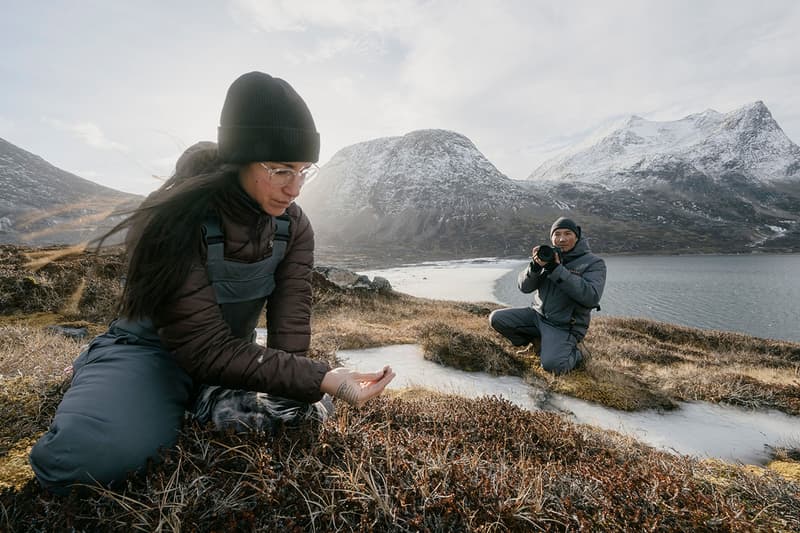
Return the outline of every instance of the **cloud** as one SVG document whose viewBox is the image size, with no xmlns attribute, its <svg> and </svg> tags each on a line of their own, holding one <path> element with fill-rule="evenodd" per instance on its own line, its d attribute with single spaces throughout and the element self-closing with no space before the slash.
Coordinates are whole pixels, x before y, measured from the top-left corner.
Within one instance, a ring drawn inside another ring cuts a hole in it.
<svg viewBox="0 0 800 533">
<path fill-rule="evenodd" d="M 125 145 L 111 140 L 106 136 L 99 126 L 91 122 L 84 122 L 69 124 L 57 119 L 45 117 L 41 120 L 47 124 L 60 130 L 70 132 L 90 146 L 96 148 L 103 150 L 114 150 L 124 152 L 130 151 Z"/>
<path fill-rule="evenodd" d="M 443 128 L 465 134 L 501 171 L 515 177 L 525 177 L 546 158 L 615 119 L 635 114 L 654 120 L 673 120 L 711 107 L 723 113 L 755 100 L 763 100 L 791 139 L 800 142 L 800 101 L 794 95 L 800 83 L 795 51 L 800 49 L 800 4 L 794 0 L 705 0 L 638 1 L 466 0 L 231 0 L 201 4 L 188 18 L 185 8 L 167 3 L 144 11 L 131 8 L 122 19 L 118 8 L 96 5 L 91 10 L 56 7 L 44 22 L 35 8 L 14 10 L 18 31 L 0 35 L 14 59 L 5 85 L 0 86 L 0 137 L 13 134 L 13 139 L 70 169 L 89 167 L 127 183 L 132 175 L 170 174 L 175 157 L 160 159 L 202 138 L 213 139 L 226 87 L 240 73 L 260 69 L 288 80 L 309 104 L 323 138 L 322 161 L 348 144 L 425 128 Z M 162 46 L 130 48 L 120 36 L 137 36 L 146 20 L 154 23 Z M 24 29 L 45 22 L 41 35 Z M 89 28 L 99 28 L 100 35 L 88 40 Z M 102 117 L 102 121 L 74 120 L 70 117 Z M 88 149 L 77 150 L 73 138 L 80 139 Z M 92 95 L 115 94 L 113 101 Z M 30 120 L 41 115 L 63 119 Z M 198 61 L 216 69 L 198 68 Z"/>
<path fill-rule="evenodd" d="M 270 32 L 293 32 L 306 31 L 309 27 L 343 30 L 354 32 L 381 32 L 408 25 L 416 18 L 416 14 L 426 3 L 419 0 L 397 0 L 389 2 L 366 0 L 231 0 L 230 7 L 238 23 Z"/>
<path fill-rule="evenodd" d="M 86 179 L 93 181 L 103 177 L 101 173 L 95 170 L 78 170 L 75 174 Z"/>
<path fill-rule="evenodd" d="M 0 137 L 8 138 L 10 133 L 14 130 L 14 122 L 10 119 L 0 115 Z"/>
<path fill-rule="evenodd" d="M 350 52 L 362 55 L 376 53 L 380 54 L 383 48 L 383 44 L 380 39 L 370 38 L 366 36 L 348 35 L 340 35 L 333 38 L 318 40 L 315 46 L 306 51 L 299 51 L 289 50 L 285 52 L 285 57 L 290 61 L 296 65 L 300 65 L 312 63 L 321 63 Z"/>
</svg>

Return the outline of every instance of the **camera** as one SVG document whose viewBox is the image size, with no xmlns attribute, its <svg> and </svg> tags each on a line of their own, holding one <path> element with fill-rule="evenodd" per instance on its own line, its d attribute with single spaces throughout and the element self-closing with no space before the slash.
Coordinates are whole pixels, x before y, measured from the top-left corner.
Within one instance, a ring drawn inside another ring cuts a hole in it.
<svg viewBox="0 0 800 533">
<path fill-rule="evenodd" d="M 558 247 L 552 246 L 545 244 L 539 246 L 537 254 L 538 258 L 543 262 L 549 264 L 554 263 L 557 256 L 560 257 L 561 255 L 561 249 Z"/>
</svg>

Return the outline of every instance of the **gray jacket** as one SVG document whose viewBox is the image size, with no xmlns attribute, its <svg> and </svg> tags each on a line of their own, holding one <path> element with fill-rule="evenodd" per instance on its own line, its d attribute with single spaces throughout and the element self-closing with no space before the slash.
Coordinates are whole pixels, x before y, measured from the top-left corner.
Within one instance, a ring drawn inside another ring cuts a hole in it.
<svg viewBox="0 0 800 533">
<path fill-rule="evenodd" d="M 532 261 L 524 271 L 519 274 L 518 287 L 524 293 L 530 293 L 535 291 L 532 306 L 548 323 L 560 328 L 569 329 L 580 338 L 585 335 L 589 325 L 591 309 L 599 306 L 606 279 L 606 265 L 602 259 L 592 254 L 585 239 L 580 239 L 571 251 L 561 257 L 561 263 L 549 274 Z"/>
</svg>

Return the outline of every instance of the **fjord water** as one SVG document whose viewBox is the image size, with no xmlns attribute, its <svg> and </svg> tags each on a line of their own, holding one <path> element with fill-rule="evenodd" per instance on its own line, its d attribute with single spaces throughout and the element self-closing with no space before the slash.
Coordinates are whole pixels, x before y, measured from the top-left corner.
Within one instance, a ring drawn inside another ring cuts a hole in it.
<svg viewBox="0 0 800 533">
<path fill-rule="evenodd" d="M 600 312 L 604 316 L 640 317 L 693 327 L 741 332 L 760 337 L 800 341 L 800 254 L 753 254 L 746 255 L 622 256 L 604 256 L 608 269 L 607 281 Z M 472 259 L 474 260 L 434 262 L 363 272 L 369 276 L 379 275 L 387 278 L 396 290 L 423 297 L 465 301 L 492 301 L 511 306 L 530 305 L 531 297 L 517 290 L 516 279 L 529 260 Z"/>
</svg>

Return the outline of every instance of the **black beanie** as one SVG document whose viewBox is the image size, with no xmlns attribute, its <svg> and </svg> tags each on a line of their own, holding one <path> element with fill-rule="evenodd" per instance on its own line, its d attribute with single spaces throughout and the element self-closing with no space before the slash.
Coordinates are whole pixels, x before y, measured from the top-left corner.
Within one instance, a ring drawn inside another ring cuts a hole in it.
<svg viewBox="0 0 800 533">
<path fill-rule="evenodd" d="M 568 218 L 564 217 L 560 217 L 553 223 L 551 227 L 550 233 L 551 239 L 554 232 L 558 229 L 570 229 L 580 240 L 581 234 L 581 228 L 572 220 Z"/>
<path fill-rule="evenodd" d="M 320 138 L 308 107 L 303 100 L 286 81 L 261 72 L 251 72 L 241 76 L 233 82 L 228 90 L 222 110 L 218 132 L 219 160 L 230 163 L 245 163 L 259 161 L 298 162 L 315 162 L 319 161 Z"/>
</svg>

